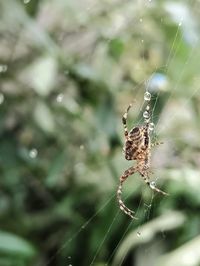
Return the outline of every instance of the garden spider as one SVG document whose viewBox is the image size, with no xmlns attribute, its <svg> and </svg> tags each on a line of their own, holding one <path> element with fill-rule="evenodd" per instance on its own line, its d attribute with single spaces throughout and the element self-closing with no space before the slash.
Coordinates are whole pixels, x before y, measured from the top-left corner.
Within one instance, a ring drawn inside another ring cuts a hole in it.
<svg viewBox="0 0 200 266">
<path fill-rule="evenodd" d="M 130 104 L 127 109 L 122 118 L 122 122 L 124 127 L 124 133 L 126 142 L 124 147 L 125 157 L 126 160 L 136 160 L 136 165 L 128 168 L 120 178 L 120 182 L 117 191 L 117 198 L 119 205 L 120 209 L 126 214 L 132 218 L 137 219 L 134 215 L 135 212 L 126 207 L 121 197 L 122 191 L 122 186 L 125 180 L 131 175 L 137 172 L 141 175 L 145 182 L 151 189 L 164 195 L 169 195 L 161 190 L 157 188 L 155 182 L 150 182 L 149 176 L 150 170 L 149 171 L 150 165 L 151 147 L 161 144 L 157 142 L 152 144 L 150 138 L 150 128 L 152 124 L 150 121 L 150 114 L 149 110 L 150 108 L 148 104 L 143 115 L 145 119 L 143 124 L 138 126 L 134 127 L 128 132 L 127 125 L 127 120 L 128 112 L 133 104 Z"/>
</svg>

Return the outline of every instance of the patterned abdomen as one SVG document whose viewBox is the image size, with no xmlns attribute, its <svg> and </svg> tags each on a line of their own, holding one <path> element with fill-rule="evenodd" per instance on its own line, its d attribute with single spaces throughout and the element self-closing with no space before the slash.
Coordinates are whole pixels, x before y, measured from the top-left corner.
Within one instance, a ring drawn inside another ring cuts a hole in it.
<svg viewBox="0 0 200 266">
<path fill-rule="evenodd" d="M 137 160 L 139 155 L 141 151 L 141 149 L 144 149 L 144 135 L 143 128 L 135 127 L 129 132 L 128 139 L 125 144 L 125 158 L 128 160 Z"/>
</svg>

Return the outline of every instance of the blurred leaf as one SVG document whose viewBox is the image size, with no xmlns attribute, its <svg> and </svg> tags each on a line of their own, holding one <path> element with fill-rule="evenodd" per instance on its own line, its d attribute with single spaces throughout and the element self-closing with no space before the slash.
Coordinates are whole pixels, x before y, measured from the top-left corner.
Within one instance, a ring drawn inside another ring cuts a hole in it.
<svg viewBox="0 0 200 266">
<path fill-rule="evenodd" d="M 117 60 L 119 59 L 124 49 L 124 46 L 123 42 L 119 39 L 112 39 L 109 43 L 109 51 L 112 57 Z"/>
<path fill-rule="evenodd" d="M 38 101 L 38 102 L 35 108 L 34 113 L 34 118 L 39 127 L 46 132 L 51 133 L 53 133 L 55 128 L 55 123 L 53 117 L 53 115 L 50 110 L 48 106 L 43 102 Z"/>
<path fill-rule="evenodd" d="M 66 161 L 66 154 L 64 153 L 60 153 L 62 154 L 58 154 L 53 161 L 52 160 L 51 166 L 49 170 L 49 173 L 46 179 L 45 180 L 45 184 L 50 188 L 54 187 L 59 181 L 59 176 L 60 176 L 63 169 L 65 165 Z"/>
<path fill-rule="evenodd" d="M 41 50 L 41 47 L 45 47 L 45 52 L 48 52 L 47 51 L 51 54 L 55 56 L 58 52 L 59 51 L 57 46 L 54 41 L 50 38 L 49 34 L 41 27 L 39 25 L 36 21 L 29 16 L 28 15 L 23 7 L 23 4 L 18 1 L 13 0 L 10 0 L 6 1 L 2 1 L 0 2 L 2 15 L 3 22 L 5 27 L 9 27 L 9 31 L 10 30 L 14 31 L 17 35 L 19 33 L 18 29 L 18 25 L 26 31 L 27 37 L 23 36 L 23 40 L 25 43 L 29 42 L 34 46 L 39 47 Z"/>
<path fill-rule="evenodd" d="M 186 193 L 188 197 L 189 198 L 193 200 L 193 203 L 197 203 L 199 206 L 200 200 L 200 195 L 199 190 L 200 192 L 200 187 L 199 170 L 194 169 L 187 167 L 188 168 L 184 167 L 181 169 L 174 169 L 167 171 L 168 179 L 172 182 L 169 182 L 169 190 L 173 195 Z"/>
<path fill-rule="evenodd" d="M 175 229 L 183 224 L 185 220 L 185 216 L 181 212 L 175 211 L 169 211 L 171 212 L 167 212 L 161 216 L 141 226 L 139 230 L 139 237 L 138 235 L 138 231 L 137 229 L 135 230 L 126 237 L 120 245 L 117 251 L 113 261 L 113 266 L 116 265 L 120 265 L 120 263 L 127 255 L 130 251 L 132 249 L 138 245 L 143 244 L 152 240 L 155 236 L 155 235 L 161 231 L 167 231 Z"/>
<path fill-rule="evenodd" d="M 0 231 L 0 252 L 9 255 L 9 254 L 11 255 L 22 256 L 20 257 L 30 258 L 36 255 L 36 251 L 34 247 L 31 244 L 20 237 L 13 234 L 2 231 Z"/>
<path fill-rule="evenodd" d="M 53 88 L 56 78 L 55 80 L 57 70 L 57 66 L 56 62 L 53 57 L 45 56 L 35 60 L 35 62 L 22 74 L 24 75 L 24 79 L 28 81 L 27 82 L 38 94 L 42 96 L 46 96 L 50 93 Z"/>
<path fill-rule="evenodd" d="M 78 74 L 81 78 L 86 79 L 93 81 L 97 81 L 98 79 L 97 73 L 95 71 L 92 67 L 84 63 L 80 63 L 76 65 L 75 65 L 74 69 L 77 75 Z"/>
</svg>

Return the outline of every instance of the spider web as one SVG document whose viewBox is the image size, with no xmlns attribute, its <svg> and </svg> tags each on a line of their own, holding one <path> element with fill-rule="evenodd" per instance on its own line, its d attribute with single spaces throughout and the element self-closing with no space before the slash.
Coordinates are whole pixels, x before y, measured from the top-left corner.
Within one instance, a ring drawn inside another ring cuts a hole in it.
<svg viewBox="0 0 200 266">
<path fill-rule="evenodd" d="M 151 216 L 153 213 L 153 206 L 160 204 L 167 199 L 165 198 L 158 197 L 151 191 L 151 196 L 145 200 L 142 194 L 136 211 L 136 215 L 140 219 L 137 221 L 133 220 L 129 220 L 128 225 L 126 223 L 126 228 L 124 228 L 124 232 L 111 254 L 108 258 L 105 265 L 111 265 L 113 259 L 118 251 L 121 244 L 126 237 L 134 228 L 136 236 L 141 239 L 143 238 L 142 227 L 141 220 L 144 224 L 149 221 Z M 47 263 L 47 265 L 50 265 L 51 261 L 63 250 L 74 241 L 75 241 L 77 236 L 83 232 L 95 219 L 99 213 L 103 212 L 107 205 L 115 201 L 116 193 L 115 191 L 105 202 L 87 221 L 83 223 L 71 237 L 67 239 L 60 248 L 51 258 Z M 103 246 L 106 239 L 110 237 L 110 233 L 113 226 L 117 223 L 120 215 L 125 215 L 118 209 L 110 224 L 108 225 L 107 230 L 103 238 L 99 240 L 99 244 L 98 248 L 95 253 L 96 254 L 91 254 L 90 263 L 89 265 L 95 265 L 95 264 Z M 179 44 L 177 40 L 178 33 L 181 31 L 181 23 L 183 22 L 183 18 L 181 18 L 177 25 L 177 29 L 166 63 L 163 67 L 166 76 L 170 68 L 170 65 L 176 55 L 177 51 L 179 48 Z M 195 44 L 191 49 L 189 56 L 186 58 L 179 75 L 179 80 L 177 80 L 176 85 L 170 92 L 166 104 L 167 105 L 175 95 L 177 89 L 184 73 L 185 69 L 190 67 L 190 63 L 195 55 Z M 174 113 L 167 121 L 161 116 L 158 120 L 155 126 L 155 132 L 158 136 L 162 134 L 165 130 L 169 122 L 173 120 L 177 113 Z M 156 68 L 155 71 L 145 80 L 139 85 L 144 85 L 145 88 L 144 93 L 147 91 L 153 94 L 153 88 L 151 87 L 154 80 L 155 75 L 157 72 Z M 158 101 L 160 95 L 160 91 L 158 90 L 155 96 L 151 96 L 155 103 L 152 107 L 152 119 L 156 118 L 154 114 Z M 185 102 L 185 106 L 191 97 L 192 98 L 198 91 L 198 87 L 190 96 Z M 145 101 L 143 101 L 140 106 L 139 111 L 142 114 L 145 105 Z M 68 265 L 71 265 L 70 261 L 71 259 L 70 254 L 67 254 L 68 259 L 67 261 Z M 166 238 L 165 232 L 161 232 L 162 239 Z M 142 123 L 143 118 L 138 118 L 138 124 Z M 125 255 L 119 265 L 122 265 L 126 258 Z M 145 253 L 152 252 L 146 248 Z M 88 11 L 88 12 L 92 12 L 93 5 Z M 156 182 L 159 181 L 160 177 L 156 177 Z M 156 241 L 158 244 L 161 240 L 160 239 Z M 176 48 L 174 53 L 174 47 Z M 137 93 L 135 97 L 137 99 Z M 142 192 L 143 194 L 147 192 Z M 121 118 L 118 119 L 121 121 Z M 127 220 L 129 219 L 127 216 Z M 141 243 L 142 246 L 142 240 Z"/>
<path fill-rule="evenodd" d="M 152 192 L 150 198 L 146 199 L 145 200 L 142 194 L 135 215 L 139 217 L 139 221 L 131 220 L 126 225 L 120 239 L 105 263 L 105 265 L 113 265 L 112 261 L 118 251 L 121 244 L 129 233 L 134 230 L 135 233 L 138 238 L 143 239 L 142 225 L 140 221 L 143 221 L 143 223 L 147 223 L 150 219 L 151 215 L 153 215 L 153 205 L 162 205 L 163 201 L 168 200 L 164 197 L 160 198 Z M 99 244 L 98 248 L 94 254 L 91 254 L 90 265 L 97 265 L 96 263 L 97 259 L 106 240 L 111 237 L 110 234 L 112 227 L 116 224 L 118 220 L 120 215 L 125 215 L 118 209 L 110 224 L 108 225 L 107 230 L 103 238 L 99 240 Z M 114 200 L 116 196 L 114 192 L 105 202 L 98 211 L 85 222 L 77 231 L 71 238 L 67 239 L 65 243 L 61 247 L 58 251 L 56 255 L 63 249 L 72 241 L 76 239 L 77 235 L 81 233 L 89 224 L 93 222 L 97 215 L 101 212 L 103 212 L 104 208 Z M 166 63 L 163 67 L 163 72 L 167 75 L 171 64 L 179 48 L 179 42 L 177 39 L 178 34 L 180 33 L 183 20 L 182 17 L 177 24 L 177 29 Z M 166 104 L 167 105 L 174 96 L 184 73 L 185 69 L 190 67 L 190 64 L 194 56 L 195 50 L 195 44 L 191 49 L 189 56 L 186 58 L 179 75 L 179 79 L 177 80 L 176 85 L 170 92 Z M 165 130 L 167 126 L 167 122 L 163 122 L 163 117 L 160 117 L 155 125 L 155 130 L 153 135 L 161 135 Z M 140 85 L 144 85 L 145 88 L 144 93 L 147 91 L 151 93 L 153 89 L 151 86 L 153 82 L 154 77 L 157 72 L 157 68 L 148 79 L 143 81 Z M 156 96 L 152 96 L 154 103 L 152 107 L 152 112 L 151 117 L 154 121 L 154 112 L 156 108 L 160 93 L 158 89 Z M 161 243 L 168 236 L 165 232 L 160 229 L 162 239 L 155 240 L 157 244 Z M 145 101 L 143 101 L 138 111 L 142 114 L 145 105 Z M 151 250 L 148 246 L 144 251 L 145 255 L 151 254 Z M 118 265 L 122 265 L 125 261 L 127 253 L 123 258 Z M 196 89 L 193 93 L 187 100 L 187 101 L 197 93 L 199 89 Z M 174 113 L 169 119 L 168 121 L 173 120 L 177 113 Z M 143 119 L 142 117 L 138 119 L 138 124 L 142 123 Z M 156 177 L 156 182 L 159 181 L 160 177 Z M 139 246 L 144 242 L 141 239 L 141 244 Z M 137 98 L 137 95 L 133 98 Z"/>
</svg>

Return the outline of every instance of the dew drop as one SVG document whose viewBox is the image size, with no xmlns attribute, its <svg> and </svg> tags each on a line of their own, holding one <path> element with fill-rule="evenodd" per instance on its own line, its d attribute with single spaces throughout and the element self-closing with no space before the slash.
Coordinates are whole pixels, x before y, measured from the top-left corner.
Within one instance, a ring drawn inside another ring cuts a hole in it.
<svg viewBox="0 0 200 266">
<path fill-rule="evenodd" d="M 138 231 L 137 234 L 138 238 L 139 237 L 141 236 L 141 232 Z"/>
<path fill-rule="evenodd" d="M 71 256 L 68 256 L 68 259 L 71 259 Z"/>
<path fill-rule="evenodd" d="M 124 209 L 121 205 L 120 208 L 123 212 L 124 210 Z"/>
<path fill-rule="evenodd" d="M 72 264 L 67 265 L 70 266 L 72 266 Z"/>
<path fill-rule="evenodd" d="M 4 101 L 4 96 L 1 92 L 0 94 L 0 103 L 1 105 Z"/>
<path fill-rule="evenodd" d="M 180 23 L 177 25 L 181 26 L 182 24 L 182 22 L 178 22 Z"/>
<path fill-rule="evenodd" d="M 147 112 L 148 111 L 150 110 L 150 106 L 148 104 L 146 107 Z"/>
<path fill-rule="evenodd" d="M 141 42 L 143 43 L 144 41 L 142 38 Z"/>
<path fill-rule="evenodd" d="M 64 98 L 63 94 L 58 94 L 56 98 L 56 101 L 60 103 L 63 101 L 63 96 Z"/>
<path fill-rule="evenodd" d="M 147 90 L 144 94 L 144 100 L 146 101 L 150 101 L 151 99 L 151 95 Z"/>
<path fill-rule="evenodd" d="M 84 150 L 85 146 L 84 148 L 84 145 L 80 145 L 80 150 Z"/>
<path fill-rule="evenodd" d="M 153 181 L 151 183 L 150 181 L 150 186 L 153 190 L 156 186 L 156 182 L 154 181 Z"/>
<path fill-rule="evenodd" d="M 28 4 L 31 0 L 24 0 L 24 4 Z"/>
<path fill-rule="evenodd" d="M 30 158 L 34 158 L 33 159 L 37 157 L 38 153 L 37 149 L 34 148 L 30 150 L 29 154 Z"/>
<path fill-rule="evenodd" d="M 144 19 L 140 18 L 140 22 L 144 21 L 142 20 Z"/>
<path fill-rule="evenodd" d="M 149 112 L 148 111 L 144 111 L 143 116 L 146 120 L 147 119 L 149 118 Z"/>
<path fill-rule="evenodd" d="M 7 65 L 0 65 L 0 73 L 5 73 L 7 70 L 8 69 Z"/>
<path fill-rule="evenodd" d="M 149 130 L 152 131 L 155 129 L 155 124 L 154 123 L 150 123 L 149 126 Z"/>
</svg>

